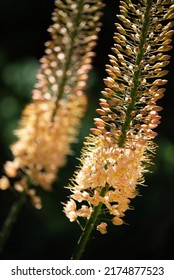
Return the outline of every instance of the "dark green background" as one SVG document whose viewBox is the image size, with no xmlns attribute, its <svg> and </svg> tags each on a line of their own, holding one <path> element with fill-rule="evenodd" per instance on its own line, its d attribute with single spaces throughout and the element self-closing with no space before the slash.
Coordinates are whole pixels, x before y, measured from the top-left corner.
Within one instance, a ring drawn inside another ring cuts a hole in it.
<svg viewBox="0 0 174 280">
<path fill-rule="evenodd" d="M 164 107 L 162 114 L 162 122 L 157 131 L 160 135 L 155 139 L 159 146 L 152 168 L 153 173 L 146 176 L 147 187 L 140 187 L 140 195 L 131 203 L 135 207 L 135 211 L 128 211 L 125 218 L 126 224 L 120 227 L 110 226 L 108 234 L 104 236 L 95 231 L 83 258 L 90 259 L 174 259 L 174 134 L 174 96 L 173 63 L 173 57 L 169 69 L 167 89 L 164 99 L 158 103 Z M 118 12 L 118 0 L 107 0 L 103 18 L 103 25 L 96 51 L 97 55 L 94 61 L 94 67 L 90 74 L 88 93 L 89 107 L 81 131 L 79 143 L 72 146 L 76 157 L 69 157 L 66 167 L 61 170 L 59 178 L 55 185 L 52 193 L 40 192 L 43 202 L 43 210 L 35 210 L 29 202 L 25 204 L 13 229 L 4 251 L 1 255 L 1 259 L 69 259 L 81 232 L 77 224 L 69 222 L 62 212 L 61 202 L 66 201 L 67 190 L 63 189 L 79 162 L 74 158 L 78 157 L 85 137 L 89 132 L 89 128 L 93 126 L 93 118 L 96 114 L 95 110 L 98 106 L 98 100 L 101 91 L 104 87 L 102 80 L 106 75 L 104 69 L 105 64 L 108 63 L 108 54 L 113 43 L 112 37 L 114 30 L 115 16 Z M 12 132 L 17 125 L 23 107 L 31 98 L 31 92 L 35 79 L 35 75 L 39 65 L 38 59 L 44 54 L 44 42 L 49 39 L 47 28 L 51 22 L 51 15 L 54 5 L 54 0 L 0 0 L 0 156 L 0 171 L 2 172 L 4 162 L 12 157 L 8 147 L 15 139 Z M 14 194 L 8 191 L 4 192 L 0 191 L 0 226 L 1 226 L 15 198 Z"/>
</svg>

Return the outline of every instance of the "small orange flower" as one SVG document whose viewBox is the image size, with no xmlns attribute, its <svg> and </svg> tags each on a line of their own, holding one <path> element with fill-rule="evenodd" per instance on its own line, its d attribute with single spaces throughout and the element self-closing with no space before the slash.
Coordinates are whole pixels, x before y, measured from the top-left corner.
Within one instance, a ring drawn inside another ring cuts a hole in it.
<svg viewBox="0 0 174 280">
<path fill-rule="evenodd" d="M 101 234 L 106 234 L 107 233 L 107 229 L 105 228 L 107 228 L 107 224 L 103 222 L 101 223 L 97 226 L 97 230 L 100 231 Z"/>
</svg>

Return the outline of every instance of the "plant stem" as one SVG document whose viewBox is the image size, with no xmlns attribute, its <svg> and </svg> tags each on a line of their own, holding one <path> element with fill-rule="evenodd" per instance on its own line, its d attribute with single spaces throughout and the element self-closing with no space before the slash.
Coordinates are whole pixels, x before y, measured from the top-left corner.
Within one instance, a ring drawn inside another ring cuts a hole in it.
<svg viewBox="0 0 174 280">
<path fill-rule="evenodd" d="M 101 211 L 103 204 L 101 201 L 98 206 L 94 207 L 93 212 L 90 218 L 87 222 L 85 227 L 81 235 L 77 244 L 76 250 L 71 259 L 73 260 L 77 260 L 81 259 L 81 257 L 83 253 L 91 235 L 93 229 L 97 221 L 99 215 Z M 104 196 L 108 188 L 103 188 L 101 192 L 101 196 Z"/>
<path fill-rule="evenodd" d="M 13 226 L 16 221 L 16 220 L 21 208 L 25 201 L 26 194 L 24 191 L 20 196 L 18 200 L 16 200 L 12 206 L 8 215 L 2 227 L 0 234 L 0 252 L 2 252 L 7 240 L 9 236 Z"/>
<path fill-rule="evenodd" d="M 134 73 L 133 81 L 134 87 L 131 91 L 130 95 L 132 99 L 132 101 L 128 107 L 126 113 L 126 118 L 122 128 L 122 133 L 121 135 L 118 143 L 119 147 L 123 147 L 124 143 L 125 145 L 126 138 L 126 134 L 130 126 L 131 121 L 132 119 L 131 115 L 134 109 L 138 92 L 139 86 L 139 79 L 141 76 L 141 72 L 142 68 L 141 63 L 144 57 L 145 47 L 146 40 L 148 35 L 149 26 L 150 18 L 150 13 L 153 1 L 151 0 L 147 0 L 146 7 L 146 9 L 144 17 L 144 21 L 142 27 L 140 40 L 139 45 L 139 51 L 136 59 L 135 66 L 139 67 L 138 68 Z"/>
<path fill-rule="evenodd" d="M 59 90 L 56 102 L 56 107 L 53 113 L 52 119 L 54 119 L 57 109 L 58 108 L 60 99 L 63 97 L 66 83 L 68 78 L 67 71 L 71 65 L 71 60 L 74 53 L 74 44 L 79 31 L 78 32 L 78 27 L 80 23 L 81 17 L 83 10 L 84 4 L 84 0 L 80 0 L 78 4 L 78 12 L 75 19 L 74 29 L 70 36 L 71 41 L 69 46 L 65 54 L 66 60 L 64 65 L 62 68 L 63 75 L 59 84 Z M 73 71 L 75 74 L 75 69 Z"/>
</svg>

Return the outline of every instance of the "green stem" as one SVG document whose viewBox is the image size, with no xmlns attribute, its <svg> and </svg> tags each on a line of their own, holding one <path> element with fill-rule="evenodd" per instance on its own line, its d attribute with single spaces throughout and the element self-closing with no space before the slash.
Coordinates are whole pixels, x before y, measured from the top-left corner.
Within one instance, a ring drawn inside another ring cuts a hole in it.
<svg viewBox="0 0 174 280">
<path fill-rule="evenodd" d="M 139 51 L 136 59 L 135 66 L 137 66 L 138 70 L 135 71 L 134 74 L 133 80 L 134 88 L 131 89 L 130 95 L 132 99 L 131 103 L 130 104 L 127 109 L 126 114 L 126 118 L 124 123 L 122 127 L 122 133 L 119 139 L 118 145 L 120 146 L 118 147 L 123 147 L 126 140 L 126 134 L 130 126 L 130 124 L 132 120 L 132 113 L 134 109 L 138 92 L 140 81 L 139 83 L 139 79 L 141 76 L 141 72 L 142 68 L 141 63 L 144 57 L 145 47 L 145 45 L 148 33 L 150 18 L 150 13 L 152 5 L 153 0 L 147 0 L 146 9 L 144 17 L 144 21 L 142 25 L 142 29 L 141 34 L 139 46 Z"/>
<path fill-rule="evenodd" d="M 12 206 L 8 215 L 6 219 L 0 232 L 0 252 L 2 252 L 7 240 L 9 236 L 13 226 L 16 221 L 16 220 L 21 208 L 25 201 L 26 194 L 25 192 L 21 194 L 18 200 L 16 200 Z"/>
<path fill-rule="evenodd" d="M 81 257 L 84 251 L 89 240 L 94 227 L 98 219 L 99 214 L 100 214 L 103 204 L 101 201 L 98 206 L 94 207 L 93 212 L 90 218 L 87 222 L 85 227 L 81 235 L 77 244 L 77 246 L 76 250 L 71 259 L 73 260 L 77 260 L 81 259 Z M 101 192 L 101 196 L 104 196 L 107 191 L 108 188 L 106 187 L 107 188 L 103 188 Z"/>
<path fill-rule="evenodd" d="M 62 70 L 63 74 L 61 80 L 59 84 L 59 94 L 57 97 L 56 103 L 56 107 L 53 113 L 53 120 L 55 115 L 59 104 L 59 100 L 63 97 L 64 91 L 65 86 L 68 78 L 67 73 L 67 71 L 71 65 L 71 61 L 74 51 L 74 44 L 79 31 L 78 32 L 78 27 L 80 23 L 82 12 L 83 12 L 84 0 L 81 0 L 79 1 L 78 12 L 75 19 L 74 31 L 71 34 L 71 42 L 69 47 L 66 53 L 65 54 L 66 58 L 66 62 L 65 63 L 63 68 L 62 66 Z"/>
<path fill-rule="evenodd" d="M 57 98 L 61 99 L 64 92 L 64 87 L 66 83 L 68 77 L 67 76 L 67 71 L 69 68 L 71 64 L 71 60 L 74 50 L 74 44 L 76 37 L 77 36 L 79 31 L 78 32 L 78 27 L 80 23 L 82 11 L 83 11 L 84 1 L 85 0 L 81 0 L 80 2 L 79 0 L 78 12 L 76 17 L 75 22 L 74 30 L 71 35 L 71 45 L 70 45 L 67 53 L 66 54 L 66 62 L 63 69 L 63 74 L 62 79 L 59 86 L 59 97 Z"/>
</svg>

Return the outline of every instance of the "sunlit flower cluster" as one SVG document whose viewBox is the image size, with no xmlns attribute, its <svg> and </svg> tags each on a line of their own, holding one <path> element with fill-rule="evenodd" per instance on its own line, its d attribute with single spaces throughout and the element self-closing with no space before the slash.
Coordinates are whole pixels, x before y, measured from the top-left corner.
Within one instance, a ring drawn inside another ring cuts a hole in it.
<svg viewBox="0 0 174 280">
<path fill-rule="evenodd" d="M 103 215 L 110 214 L 112 217 L 113 224 L 118 225 L 123 223 L 122 217 L 124 217 L 126 211 L 129 207 L 130 200 L 136 196 L 137 192 L 136 185 L 144 183 L 143 174 L 147 171 L 147 167 L 150 162 L 146 155 L 146 151 L 148 144 L 146 140 L 138 135 L 133 138 L 135 139 L 129 139 L 126 144 L 126 147 L 120 148 L 110 137 L 105 134 L 96 137 L 91 135 L 88 139 L 89 143 L 93 143 L 93 145 L 90 144 L 85 147 L 81 161 L 81 168 L 76 173 L 72 180 L 70 188 L 72 192 L 70 201 L 65 205 L 64 210 L 70 221 L 75 221 L 79 216 L 80 218 L 82 209 L 85 210 L 86 216 L 89 219 L 91 215 L 93 207 L 98 206 L 101 202 L 103 205 Z M 106 188 L 105 195 L 101 196 L 101 189 Z M 76 206 L 81 204 L 80 209 Z M 146 165 L 142 163 L 146 161 Z"/>
<path fill-rule="evenodd" d="M 52 122 L 52 111 L 55 103 L 51 101 L 36 101 L 26 107 L 23 113 L 23 117 L 20 129 L 16 131 L 16 134 L 21 140 L 15 143 L 10 147 L 15 157 L 14 162 L 7 162 L 5 165 L 5 170 L 8 177 L 16 177 L 19 170 L 27 174 L 33 184 L 42 186 L 45 190 L 50 190 L 51 184 L 55 179 L 57 174 L 57 170 L 64 165 L 66 155 L 71 153 L 70 144 L 76 140 L 76 136 L 80 123 L 80 119 L 83 114 L 84 104 L 81 105 L 82 99 L 74 96 L 72 99 L 68 101 L 61 100 L 60 105 L 57 111 L 54 122 Z"/>
</svg>

